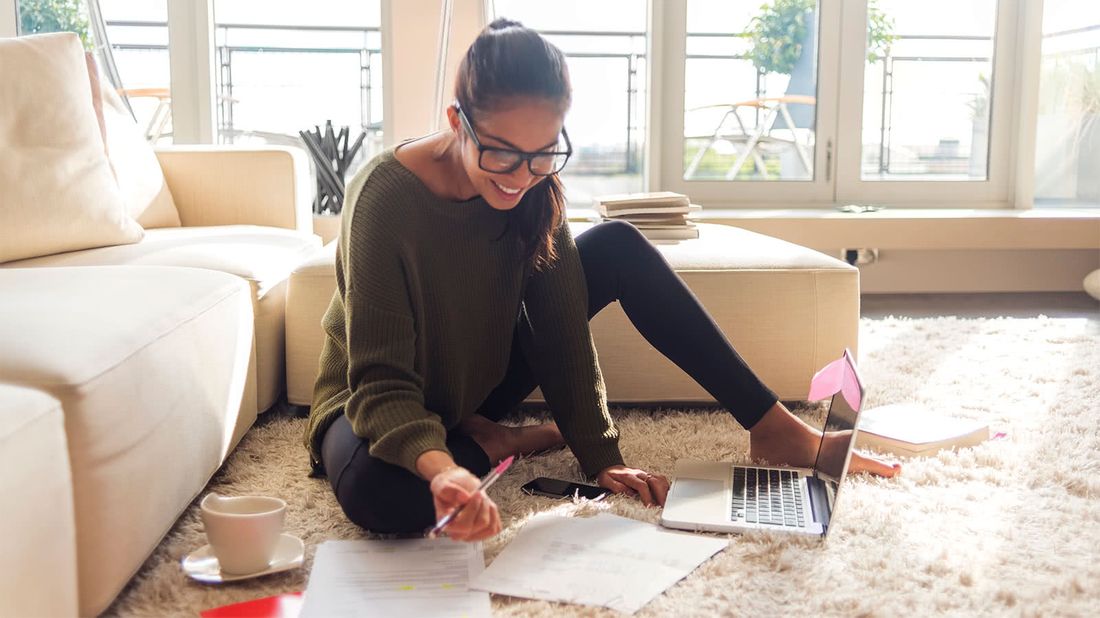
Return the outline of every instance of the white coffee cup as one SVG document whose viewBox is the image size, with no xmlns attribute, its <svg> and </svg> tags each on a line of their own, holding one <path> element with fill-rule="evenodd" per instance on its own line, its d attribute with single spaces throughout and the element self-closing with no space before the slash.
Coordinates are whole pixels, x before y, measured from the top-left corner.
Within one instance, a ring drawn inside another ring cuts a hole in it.
<svg viewBox="0 0 1100 618">
<path fill-rule="evenodd" d="M 204 498 L 200 505 L 201 515 L 209 542 L 223 572 L 238 575 L 254 573 L 268 568 L 276 550 L 283 527 L 286 507 L 286 502 L 279 498 L 260 496 L 224 497 L 211 493 Z"/>
</svg>

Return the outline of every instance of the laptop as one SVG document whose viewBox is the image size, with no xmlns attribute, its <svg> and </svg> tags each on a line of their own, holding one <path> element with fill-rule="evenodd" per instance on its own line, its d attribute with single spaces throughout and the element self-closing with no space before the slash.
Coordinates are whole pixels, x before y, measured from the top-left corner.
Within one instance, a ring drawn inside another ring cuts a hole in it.
<svg viewBox="0 0 1100 618">
<path fill-rule="evenodd" d="M 838 432 L 846 438 L 824 450 L 820 444 L 813 469 L 767 467 L 678 459 L 660 523 L 666 527 L 693 531 L 740 532 L 764 531 L 825 537 L 829 531 L 840 486 L 845 478 L 856 437 L 859 414 L 865 391 L 850 350 L 846 349 L 842 357 L 816 374 L 811 392 L 820 389 L 822 376 L 835 382 L 828 392 L 833 392 L 825 424 L 825 432 Z"/>
</svg>

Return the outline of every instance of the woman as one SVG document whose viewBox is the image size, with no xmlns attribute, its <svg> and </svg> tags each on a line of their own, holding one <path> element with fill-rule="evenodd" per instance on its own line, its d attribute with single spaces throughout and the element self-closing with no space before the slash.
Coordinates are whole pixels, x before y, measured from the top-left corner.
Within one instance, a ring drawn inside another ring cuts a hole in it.
<svg viewBox="0 0 1100 618">
<path fill-rule="evenodd" d="M 564 220 L 564 196 L 557 176 L 572 150 L 563 123 L 572 96 L 563 54 L 532 30 L 499 18 L 483 31 L 464 56 L 456 81 L 455 104 L 448 109 L 449 130 L 405 143 L 376 157 L 349 184 L 336 266 L 338 288 L 322 323 L 327 333 L 306 438 L 315 472 L 326 474 L 345 513 L 356 523 L 374 532 L 420 532 L 457 505 L 467 505 L 446 531 L 454 539 L 473 541 L 491 537 L 501 529 L 496 504 L 476 488 L 480 477 L 502 458 L 568 444 L 585 472 L 611 491 L 637 495 L 645 504 L 663 504 L 670 485 L 666 477 L 626 466 L 619 451 L 587 320 L 617 299 L 638 329 L 653 345 L 691 375 L 751 431 L 751 456 L 777 463 L 811 466 L 822 435 L 790 414 L 748 368 L 698 302 L 656 250 L 628 223 L 603 223 L 573 239 Z M 557 422 L 522 428 L 504 427 L 495 422 L 517 405 L 539 385 Z M 854 455 L 851 469 L 892 476 L 896 468 Z"/>
</svg>

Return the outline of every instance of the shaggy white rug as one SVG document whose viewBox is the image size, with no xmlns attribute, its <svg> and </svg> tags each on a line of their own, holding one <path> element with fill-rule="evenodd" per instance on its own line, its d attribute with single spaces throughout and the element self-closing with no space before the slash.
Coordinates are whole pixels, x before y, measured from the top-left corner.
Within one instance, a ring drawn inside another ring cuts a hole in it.
<svg viewBox="0 0 1100 618">
<path fill-rule="evenodd" d="M 864 319 L 861 324 L 860 368 L 868 385 L 867 406 L 911 400 L 965 417 L 983 419 L 1008 436 L 966 450 L 906 461 L 902 477 L 892 480 L 851 476 L 841 495 L 835 529 L 825 543 L 771 536 L 731 536 L 730 546 L 644 608 L 639 616 L 720 615 L 1096 615 L 1100 598 L 1100 320 L 1040 317 L 1031 319 Z M 306 478 L 306 455 L 299 443 L 304 420 L 275 412 L 260 420 L 208 487 L 224 495 L 271 494 L 288 500 L 287 531 L 303 538 L 308 548 L 303 569 L 227 585 L 202 585 L 187 578 L 178 566 L 182 557 L 205 543 L 195 504 L 190 507 L 108 613 L 148 616 L 194 615 L 202 609 L 305 588 L 314 549 L 324 540 L 362 538 L 362 532 L 344 518 L 325 480 Z M 653 470 L 670 472 L 675 459 L 686 456 L 747 461 L 747 434 L 722 410 L 615 410 L 626 461 Z M 534 513 L 551 510 L 583 516 L 599 509 L 655 523 L 659 513 L 623 496 L 602 503 L 577 505 L 521 495 L 519 485 L 536 476 L 576 477 L 577 469 L 571 455 L 565 451 L 520 461 L 489 493 L 500 506 L 505 531 L 485 546 L 486 561 L 491 561 Z M 497 615 L 613 615 L 612 611 L 493 596 L 493 610 Z M 808 419 L 822 416 L 820 406 L 799 409 Z"/>
</svg>

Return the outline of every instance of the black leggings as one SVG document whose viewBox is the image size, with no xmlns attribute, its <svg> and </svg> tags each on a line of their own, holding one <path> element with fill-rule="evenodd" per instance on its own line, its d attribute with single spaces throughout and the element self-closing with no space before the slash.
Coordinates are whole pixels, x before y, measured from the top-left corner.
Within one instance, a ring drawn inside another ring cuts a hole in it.
<svg viewBox="0 0 1100 618">
<path fill-rule="evenodd" d="M 776 395 L 759 381 L 692 293 L 657 250 L 631 224 L 606 221 L 578 235 L 576 240 L 588 288 L 588 319 L 617 299 L 628 317 L 645 339 L 694 379 L 733 415 L 744 428 L 751 428 L 777 401 Z M 342 415 L 328 429 L 323 440 L 321 457 L 337 499 L 350 520 L 370 531 L 388 533 L 420 532 L 434 523 L 434 506 L 427 482 L 407 470 L 368 455 L 368 442 L 355 436 L 346 417 Z M 475 413 L 496 421 L 517 407 L 537 387 L 537 379 L 526 362 L 516 336 L 506 376 Z M 452 429 L 446 442 L 457 464 L 481 477 L 491 468 L 487 454 L 469 437 Z"/>
</svg>

